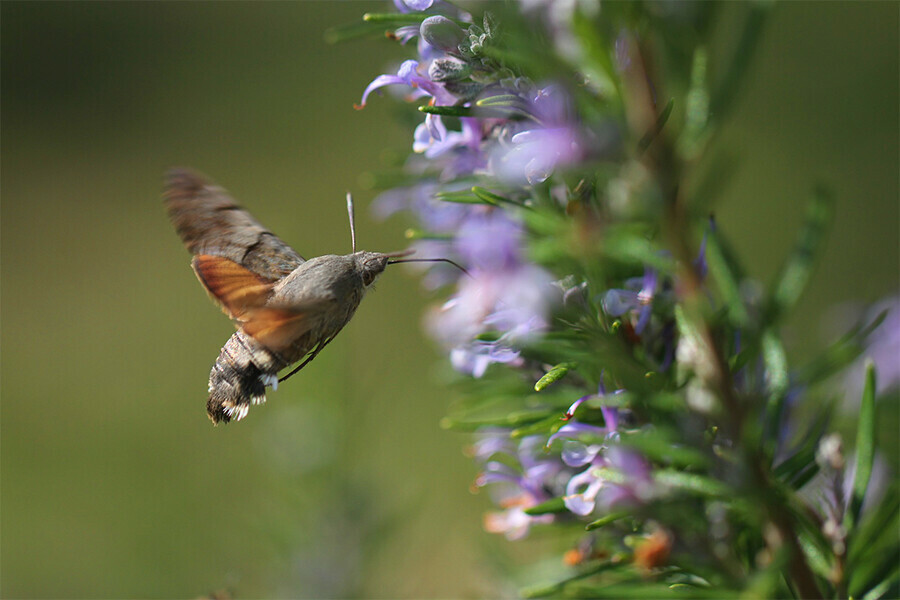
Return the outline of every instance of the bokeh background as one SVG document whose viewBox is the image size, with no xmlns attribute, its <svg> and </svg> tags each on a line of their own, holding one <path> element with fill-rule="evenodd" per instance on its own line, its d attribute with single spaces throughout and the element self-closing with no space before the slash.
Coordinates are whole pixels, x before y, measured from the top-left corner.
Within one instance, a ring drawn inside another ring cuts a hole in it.
<svg viewBox="0 0 900 600">
<path fill-rule="evenodd" d="M 161 173 L 174 164 L 196 167 L 224 185 L 262 221 L 305 256 L 350 251 L 343 195 L 349 188 L 357 196 L 359 245 L 377 251 L 403 248 L 404 221 L 374 222 L 366 209 L 374 195 L 362 185 L 363 175 L 410 147 L 412 130 L 398 127 L 393 101 L 375 98 L 363 112 L 352 108 L 367 83 L 404 55 L 384 38 L 328 46 L 322 32 L 384 5 L 377 3 L 5 3 L 0 4 L 2 31 L 2 257 L 2 369 L 0 373 L 0 594 L 4 597 L 194 597 L 223 590 L 236 597 L 482 597 L 509 594 L 503 571 L 542 540 L 509 544 L 480 529 L 487 498 L 469 493 L 475 467 L 462 453 L 467 437 L 440 429 L 439 421 L 453 398 L 436 350 L 420 332 L 420 312 L 428 302 L 409 270 L 388 271 L 347 328 L 321 356 L 239 424 L 212 428 L 204 413 L 208 370 L 232 327 L 201 290 L 160 203 Z M 839 200 L 829 248 L 789 328 L 792 356 L 803 358 L 822 344 L 838 303 L 876 301 L 900 288 L 898 179 L 898 7 L 896 3 L 788 3 L 775 7 L 737 107 L 717 146 L 734 159 L 735 170 L 724 169 L 716 216 L 761 282 L 770 281 L 793 240 L 813 184 L 826 183 Z M 724 45 L 734 41 L 727 27 L 719 35 Z"/>
</svg>

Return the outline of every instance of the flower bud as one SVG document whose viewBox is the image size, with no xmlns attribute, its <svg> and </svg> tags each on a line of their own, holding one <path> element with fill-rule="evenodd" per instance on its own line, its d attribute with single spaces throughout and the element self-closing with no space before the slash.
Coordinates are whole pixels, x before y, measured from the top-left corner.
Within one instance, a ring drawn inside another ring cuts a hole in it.
<svg viewBox="0 0 900 600">
<path fill-rule="evenodd" d="M 465 37 L 465 32 L 457 25 L 453 21 L 442 16 L 438 15 L 429 17 L 422 22 L 420 29 L 420 34 L 425 41 L 432 46 L 446 52 L 450 52 L 454 53 L 458 52 L 458 47 Z"/>
<path fill-rule="evenodd" d="M 428 78 L 436 82 L 457 81 L 464 78 L 469 75 L 471 69 L 465 62 L 452 58 L 440 58 L 433 60 L 428 70 Z"/>
</svg>

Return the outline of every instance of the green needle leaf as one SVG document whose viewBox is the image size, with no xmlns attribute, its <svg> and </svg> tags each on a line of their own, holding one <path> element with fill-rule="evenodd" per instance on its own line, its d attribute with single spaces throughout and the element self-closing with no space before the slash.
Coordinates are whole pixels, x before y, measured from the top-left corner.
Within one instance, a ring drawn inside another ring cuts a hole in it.
<svg viewBox="0 0 900 600">
<path fill-rule="evenodd" d="M 536 505 L 525 510 L 525 514 L 532 516 L 537 516 L 545 514 L 564 512 L 566 509 L 563 497 L 558 497 Z"/>
<path fill-rule="evenodd" d="M 563 377 L 572 369 L 577 365 L 575 363 L 565 362 L 557 365 L 553 367 L 535 383 L 534 388 L 535 391 L 539 392 L 545 389 Z"/>
<path fill-rule="evenodd" d="M 585 527 L 586 532 L 601 528 L 609 524 L 628 516 L 630 514 L 626 512 L 614 512 L 589 523 Z"/>
<path fill-rule="evenodd" d="M 518 206 L 522 206 L 519 203 L 497 194 L 490 191 L 485 188 L 478 186 L 473 186 L 471 190 L 478 198 L 487 203 L 496 205 L 502 203 L 510 204 Z"/>
<path fill-rule="evenodd" d="M 702 475 L 673 470 L 660 470 L 655 473 L 654 478 L 656 482 L 665 485 L 682 490 L 710 497 L 730 497 L 733 493 L 728 486 L 714 479 Z"/>
<path fill-rule="evenodd" d="M 489 96 L 481 99 L 476 102 L 476 106 L 483 107 L 518 107 L 523 104 L 523 100 L 518 96 L 511 94 L 501 94 L 499 95 Z"/>
<path fill-rule="evenodd" d="M 432 114 L 441 116 L 460 117 L 470 117 L 474 115 L 471 108 L 459 106 L 438 106 L 424 105 L 418 107 L 418 111 L 428 114 Z"/>
<path fill-rule="evenodd" d="M 428 16 L 423 13 L 367 13 L 363 15 L 363 21 L 368 22 L 395 25 L 400 25 L 419 24 Z"/>
<path fill-rule="evenodd" d="M 820 187 L 815 192 L 807 211 L 806 219 L 793 251 L 783 266 L 770 298 L 769 307 L 770 318 L 772 323 L 783 317 L 796 305 L 810 278 L 828 226 L 831 222 L 833 201 L 832 196 Z"/>
<path fill-rule="evenodd" d="M 859 412 L 856 448 L 856 467 L 849 509 L 845 518 L 845 526 L 849 531 L 858 521 L 862 505 L 871 475 L 874 460 L 875 444 L 875 406 L 876 372 L 872 362 L 868 361 L 866 367 L 866 380 Z"/>
</svg>

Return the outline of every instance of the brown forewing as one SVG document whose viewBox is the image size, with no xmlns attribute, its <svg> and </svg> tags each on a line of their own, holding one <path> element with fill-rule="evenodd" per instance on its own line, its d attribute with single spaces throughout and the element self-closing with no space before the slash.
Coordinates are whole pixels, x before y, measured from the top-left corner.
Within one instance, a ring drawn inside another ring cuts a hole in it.
<svg viewBox="0 0 900 600">
<path fill-rule="evenodd" d="M 225 313 L 238 322 L 244 321 L 248 312 L 264 305 L 271 295 L 274 284 L 264 279 L 238 264 L 224 257 L 208 255 L 197 255 L 192 261 L 192 266 L 198 278 L 213 298 L 221 304 Z"/>
<path fill-rule="evenodd" d="M 234 262 L 223 257 L 207 255 L 198 255 L 191 261 L 198 278 L 213 298 L 221 304 L 225 313 L 234 320 L 240 328 L 267 348 L 282 355 L 290 354 L 296 344 L 310 329 L 316 321 L 321 306 L 315 303 L 289 307 L 270 304 L 274 285 Z"/>
<path fill-rule="evenodd" d="M 284 277 L 304 262 L 303 258 L 289 246 L 264 227 L 230 197 L 226 191 L 198 174 L 186 169 L 173 169 L 166 175 L 165 202 L 169 216 L 182 240 L 190 252 L 195 255 L 211 255 L 226 258 L 269 281 L 276 281 Z"/>
</svg>

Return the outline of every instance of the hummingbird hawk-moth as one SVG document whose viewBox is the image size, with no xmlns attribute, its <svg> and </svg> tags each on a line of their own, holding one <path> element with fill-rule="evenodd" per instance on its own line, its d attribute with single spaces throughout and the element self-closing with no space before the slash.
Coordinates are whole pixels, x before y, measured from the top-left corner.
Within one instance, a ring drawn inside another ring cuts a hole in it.
<svg viewBox="0 0 900 600">
<path fill-rule="evenodd" d="M 187 169 L 175 169 L 167 174 L 164 200 L 168 214 L 182 240 L 193 256 L 192 267 L 203 286 L 234 322 L 238 329 L 224 345 L 210 373 L 207 412 L 214 424 L 244 418 L 251 405 L 265 402 L 265 387 L 273 387 L 307 364 L 327 346 L 350 320 L 366 292 L 388 265 L 397 262 L 389 259 L 410 254 L 406 252 L 387 253 L 356 251 L 351 202 L 348 196 L 354 252 L 347 255 L 324 255 L 307 260 L 258 222 L 223 189 Z M 277 373 L 302 359 L 303 363 L 292 372 L 279 380 Z"/>
</svg>

